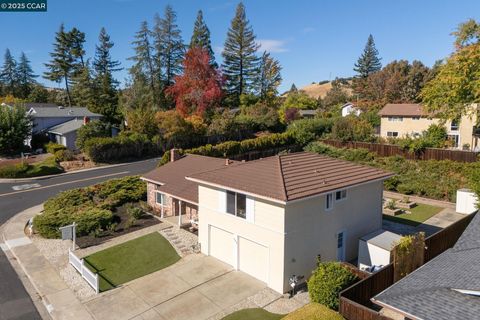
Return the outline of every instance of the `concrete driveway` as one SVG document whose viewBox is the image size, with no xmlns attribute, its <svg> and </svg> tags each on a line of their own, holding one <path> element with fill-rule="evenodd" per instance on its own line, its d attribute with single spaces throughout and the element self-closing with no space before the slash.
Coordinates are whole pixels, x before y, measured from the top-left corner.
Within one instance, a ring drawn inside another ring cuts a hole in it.
<svg viewBox="0 0 480 320">
<path fill-rule="evenodd" d="M 255 279 L 244 273 L 233 270 L 229 265 L 225 264 L 214 258 L 198 254 L 190 254 L 172 266 L 128 283 L 123 286 L 104 293 L 84 303 L 89 312 L 97 319 L 107 320 L 112 319 L 162 319 L 166 320 L 185 319 L 207 319 L 224 310 L 228 309 L 265 288 L 266 284 Z"/>
</svg>

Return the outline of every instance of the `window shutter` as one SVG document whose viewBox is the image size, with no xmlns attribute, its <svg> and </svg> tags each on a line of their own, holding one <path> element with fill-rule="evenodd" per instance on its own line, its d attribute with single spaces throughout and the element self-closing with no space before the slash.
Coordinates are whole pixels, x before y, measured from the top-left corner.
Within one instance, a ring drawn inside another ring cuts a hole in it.
<svg viewBox="0 0 480 320">
<path fill-rule="evenodd" d="M 218 207 L 218 211 L 221 213 L 225 213 L 226 211 L 226 191 L 224 190 L 219 190 L 218 193 L 218 202 L 219 200 Z"/>
<path fill-rule="evenodd" d="M 250 222 L 254 223 L 255 219 L 255 200 L 252 198 L 248 196 L 247 195 L 246 202 L 246 220 Z"/>
</svg>

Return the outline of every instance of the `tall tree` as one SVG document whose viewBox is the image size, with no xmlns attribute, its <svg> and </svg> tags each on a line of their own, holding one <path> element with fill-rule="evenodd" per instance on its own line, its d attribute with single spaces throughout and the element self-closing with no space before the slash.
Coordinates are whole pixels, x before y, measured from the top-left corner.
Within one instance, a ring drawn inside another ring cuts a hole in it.
<svg viewBox="0 0 480 320">
<path fill-rule="evenodd" d="M 44 78 L 59 83 L 64 81 L 67 97 L 67 101 L 70 107 L 72 104 L 72 100 L 70 90 L 70 88 L 72 77 L 77 69 L 76 64 L 76 60 L 71 51 L 71 41 L 68 32 L 65 32 L 64 26 L 62 23 L 59 30 L 55 36 L 55 40 L 53 46 L 53 50 L 50 54 L 51 58 L 50 62 L 45 64 L 47 70 L 44 74 Z"/>
<path fill-rule="evenodd" d="M 23 148 L 25 141 L 31 133 L 31 120 L 22 107 L 16 106 L 11 108 L 7 107 L 0 107 L 0 154 L 11 154 Z"/>
<path fill-rule="evenodd" d="M 240 2 L 237 7 L 235 16 L 231 22 L 231 25 L 228 31 L 222 54 L 224 60 L 223 67 L 223 71 L 226 78 L 226 88 L 233 98 L 233 104 L 238 105 L 240 95 L 251 91 L 253 82 L 254 82 L 258 72 L 258 60 L 256 53 L 259 46 L 255 41 L 255 36 L 247 18 L 246 19 L 245 6 Z"/>
<path fill-rule="evenodd" d="M 177 76 L 173 85 L 165 90 L 170 95 L 175 99 L 177 110 L 183 117 L 194 114 L 203 117 L 207 111 L 219 106 L 222 97 L 221 76 L 217 69 L 210 65 L 210 58 L 206 49 L 198 47 L 193 47 L 187 51 L 183 65 L 184 69 L 183 75 Z"/>
<path fill-rule="evenodd" d="M 112 123 L 118 122 L 118 90 L 117 92 L 118 81 L 113 76 L 113 72 L 121 71 L 120 62 L 112 59 L 110 52 L 111 49 L 114 45 L 106 31 L 105 28 L 102 28 L 99 35 L 99 43 L 96 47 L 95 57 L 93 62 L 94 80 L 96 95 L 95 105 L 91 110 L 105 116 L 106 120 Z"/>
<path fill-rule="evenodd" d="M 77 105 L 93 110 L 95 105 L 96 99 L 96 95 L 95 86 L 92 78 L 90 64 L 88 60 L 83 68 L 76 69 L 75 73 L 72 78 L 72 82 L 73 84 L 71 88 L 73 102 L 74 100 Z"/>
<path fill-rule="evenodd" d="M 278 87 L 281 83 L 282 79 L 281 74 L 281 67 L 279 61 L 271 57 L 265 50 L 260 60 L 259 69 L 259 73 L 257 81 L 257 90 L 260 96 L 263 100 L 271 98 L 275 96 L 278 92 Z"/>
<path fill-rule="evenodd" d="M 375 72 L 380 70 L 382 66 L 380 60 L 379 56 L 378 51 L 375 46 L 374 40 L 371 34 L 369 36 L 363 52 L 354 67 L 354 71 L 356 71 L 361 78 L 366 78 L 371 74 Z"/>
<path fill-rule="evenodd" d="M 18 83 L 17 62 L 11 54 L 10 50 L 6 49 L 4 57 L 4 62 L 0 71 L 0 82 L 2 82 L 4 87 L 4 93 L 10 95 L 16 95 Z"/>
<path fill-rule="evenodd" d="M 153 107 L 158 109 L 159 107 L 158 100 L 155 93 L 159 90 L 157 74 L 155 67 L 154 60 L 153 49 L 150 38 L 151 33 L 148 27 L 148 23 L 144 20 L 141 24 L 140 30 L 136 34 L 133 42 L 135 55 L 129 59 L 135 61 L 135 65 L 129 70 L 132 76 L 133 80 L 138 79 L 143 79 L 142 83 L 147 83 L 149 88 L 149 94 L 153 100 Z"/>
<path fill-rule="evenodd" d="M 18 81 L 19 87 L 19 95 L 22 99 L 26 99 L 29 95 L 33 89 L 36 82 L 35 78 L 39 77 L 33 71 L 31 67 L 30 62 L 24 52 L 22 52 L 20 58 L 17 68 Z"/>
<path fill-rule="evenodd" d="M 70 43 L 70 50 L 72 55 L 77 61 L 78 65 L 77 67 L 79 71 L 85 68 L 85 63 L 84 59 L 85 53 L 84 47 L 85 39 L 85 35 L 86 34 L 75 27 L 70 31 L 68 33 L 68 39 Z"/>
<path fill-rule="evenodd" d="M 162 19 L 157 14 L 155 17 L 155 25 L 153 34 L 154 40 L 154 44 L 158 61 L 157 65 L 161 68 L 165 85 L 168 86 L 172 84 L 174 77 L 180 73 L 182 69 L 182 62 L 185 50 L 185 46 L 182 41 L 181 32 L 176 23 L 176 14 L 171 6 L 167 5 L 165 9 L 164 16 Z"/>
<path fill-rule="evenodd" d="M 195 22 L 193 31 L 190 43 L 190 48 L 197 47 L 204 48 L 208 53 L 210 57 L 210 64 L 216 68 L 219 65 L 215 62 L 215 58 L 211 43 L 210 35 L 210 31 L 204 20 L 202 10 L 198 10 L 197 17 Z"/>
</svg>

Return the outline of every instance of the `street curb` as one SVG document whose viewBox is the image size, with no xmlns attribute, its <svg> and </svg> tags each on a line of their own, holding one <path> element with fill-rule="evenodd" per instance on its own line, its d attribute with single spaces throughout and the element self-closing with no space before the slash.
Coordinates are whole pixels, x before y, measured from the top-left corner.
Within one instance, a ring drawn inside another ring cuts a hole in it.
<svg viewBox="0 0 480 320">
<path fill-rule="evenodd" d="M 14 183 L 29 182 L 39 180 L 44 180 L 55 177 L 60 177 L 66 175 L 81 173 L 85 172 L 111 168 L 124 166 L 135 163 L 143 162 L 151 160 L 160 160 L 160 158 L 150 158 L 148 159 L 130 162 L 120 163 L 118 164 L 106 165 L 90 168 L 71 171 L 62 173 L 44 176 L 33 177 L 27 178 L 1 178 L 0 183 Z"/>
</svg>

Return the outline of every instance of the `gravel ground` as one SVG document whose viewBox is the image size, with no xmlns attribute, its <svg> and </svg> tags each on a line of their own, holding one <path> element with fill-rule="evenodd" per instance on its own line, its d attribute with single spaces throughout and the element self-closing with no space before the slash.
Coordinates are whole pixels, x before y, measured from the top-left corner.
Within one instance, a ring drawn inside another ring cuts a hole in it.
<svg viewBox="0 0 480 320">
<path fill-rule="evenodd" d="M 84 301 L 96 295 L 94 290 L 86 282 L 76 270 L 75 268 L 68 263 L 68 251 L 72 246 L 72 242 L 68 240 L 50 239 L 45 239 L 37 235 L 31 236 L 31 239 L 34 244 L 51 264 L 58 270 L 61 277 L 81 301 Z"/>
</svg>

